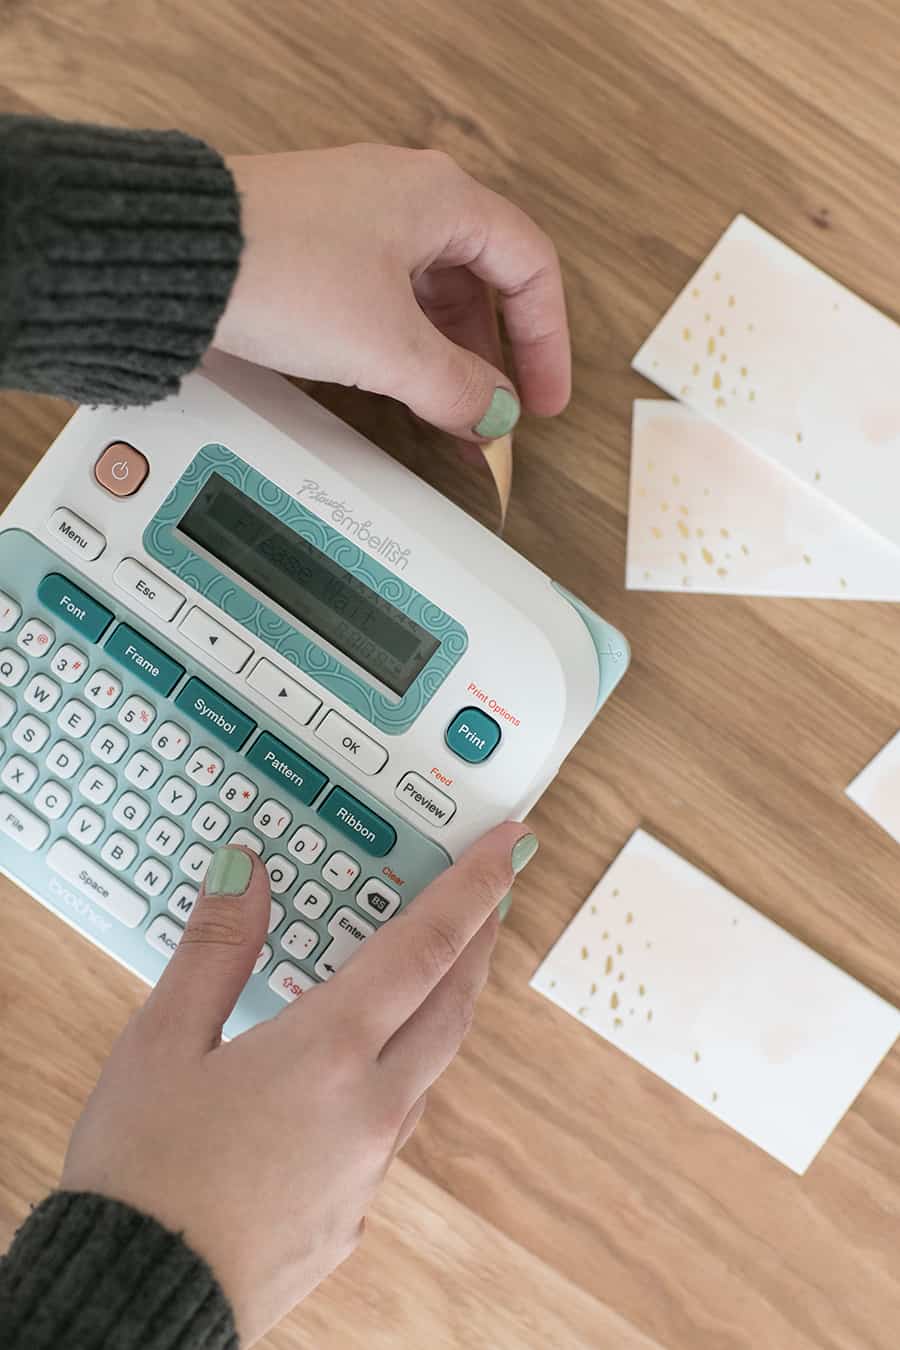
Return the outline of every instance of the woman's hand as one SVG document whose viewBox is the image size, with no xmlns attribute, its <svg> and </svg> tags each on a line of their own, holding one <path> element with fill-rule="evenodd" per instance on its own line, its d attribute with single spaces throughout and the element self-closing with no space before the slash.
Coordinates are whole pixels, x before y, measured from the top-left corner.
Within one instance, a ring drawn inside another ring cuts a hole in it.
<svg viewBox="0 0 900 1350">
<path fill-rule="evenodd" d="M 98 1192 L 127 1202 L 177 1231 L 209 1262 L 233 1307 L 243 1345 L 257 1339 L 354 1249 L 374 1192 L 422 1113 L 426 1091 L 452 1060 L 470 1024 L 476 999 L 484 983 L 497 930 L 496 907 L 538 845 L 519 823 L 496 827 L 363 946 L 328 983 L 314 988 L 271 1020 L 223 1045 L 220 1034 L 265 939 L 270 901 L 268 878 L 260 859 L 243 849 L 226 848 L 217 852 L 180 944 L 155 989 L 120 1037 L 72 1136 L 61 1182 L 63 1189 Z"/>
<path fill-rule="evenodd" d="M 362 144 L 335 149 L 235 158 L 228 161 L 241 196 L 245 249 L 231 298 L 217 329 L 215 345 L 238 356 L 297 376 L 355 386 L 399 399 L 422 418 L 464 440 L 489 440 L 511 431 L 522 405 L 532 414 L 553 415 L 564 409 L 570 394 L 570 349 L 559 262 L 552 242 L 522 210 L 473 179 L 444 153 Z M 497 292 L 513 354 L 517 391 L 503 371 L 493 293 Z"/>
</svg>

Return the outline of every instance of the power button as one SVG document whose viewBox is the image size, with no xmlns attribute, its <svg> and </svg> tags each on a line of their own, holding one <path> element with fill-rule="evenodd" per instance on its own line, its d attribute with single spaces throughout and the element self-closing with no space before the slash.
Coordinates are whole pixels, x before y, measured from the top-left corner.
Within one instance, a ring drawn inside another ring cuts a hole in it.
<svg viewBox="0 0 900 1350">
<path fill-rule="evenodd" d="M 105 490 L 118 497 L 130 496 L 138 490 L 148 475 L 149 465 L 144 455 L 128 443 L 119 441 L 109 445 L 104 451 L 95 465 L 94 474 L 97 481 Z"/>
</svg>

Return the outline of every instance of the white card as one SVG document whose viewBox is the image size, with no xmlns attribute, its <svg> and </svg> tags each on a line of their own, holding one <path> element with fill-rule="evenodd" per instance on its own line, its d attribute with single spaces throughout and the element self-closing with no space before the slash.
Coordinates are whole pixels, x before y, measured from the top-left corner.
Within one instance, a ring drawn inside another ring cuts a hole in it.
<svg viewBox="0 0 900 1350">
<path fill-rule="evenodd" d="M 896 544 L 900 538 L 900 327 L 745 217 L 736 218 L 635 357 L 634 367 L 667 391 L 774 460 Z"/>
<path fill-rule="evenodd" d="M 846 789 L 846 795 L 862 808 L 871 818 L 896 840 L 900 843 L 900 732 L 898 732 L 867 765 Z"/>
<path fill-rule="evenodd" d="M 531 980 L 531 986 L 796 1172 L 803 1173 L 900 1033 L 898 1011 L 640 829 L 636 831 Z"/>
<path fill-rule="evenodd" d="M 900 550 L 723 428 L 681 404 L 659 399 L 634 402 L 626 580 L 628 589 L 900 601 Z"/>
</svg>

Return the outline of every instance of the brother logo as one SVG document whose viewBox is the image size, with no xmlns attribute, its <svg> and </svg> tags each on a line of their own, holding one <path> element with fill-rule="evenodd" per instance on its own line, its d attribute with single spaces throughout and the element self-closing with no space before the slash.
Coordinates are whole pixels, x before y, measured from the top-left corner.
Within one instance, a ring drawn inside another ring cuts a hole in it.
<svg viewBox="0 0 900 1350">
<path fill-rule="evenodd" d="M 102 915 L 85 899 L 76 896 L 61 884 L 55 877 L 51 876 L 49 880 L 49 892 L 51 897 L 61 902 L 82 920 L 86 920 L 100 933 L 106 934 L 112 927 L 111 920 Z"/>
<path fill-rule="evenodd" d="M 392 536 L 374 533 L 372 519 L 363 520 L 355 516 L 353 508 L 343 500 L 331 497 L 318 481 L 307 478 L 296 490 L 295 494 L 298 499 L 313 502 L 326 509 L 321 514 L 328 517 L 333 524 L 371 553 L 400 570 L 405 570 L 411 555 L 411 549 L 402 547 Z"/>
</svg>

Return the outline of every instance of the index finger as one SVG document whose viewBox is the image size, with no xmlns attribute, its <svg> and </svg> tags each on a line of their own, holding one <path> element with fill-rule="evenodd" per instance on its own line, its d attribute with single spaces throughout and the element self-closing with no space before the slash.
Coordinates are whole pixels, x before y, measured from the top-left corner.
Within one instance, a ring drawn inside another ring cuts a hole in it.
<svg viewBox="0 0 900 1350">
<path fill-rule="evenodd" d="M 364 1025 L 366 1037 L 380 1049 L 424 1002 L 509 890 L 515 874 L 536 851 L 537 841 L 520 822 L 505 822 L 481 838 L 458 861 L 421 892 L 410 905 L 371 937 L 329 983 L 328 990 L 338 990 L 342 1006 L 351 1010 L 355 1023 Z M 526 838 L 534 844 L 520 845 L 514 857 L 514 846 Z"/>
<path fill-rule="evenodd" d="M 565 408 L 571 393 L 571 348 L 563 283 L 557 251 L 548 235 L 518 206 L 468 176 L 461 197 L 461 218 L 451 240 L 433 265 L 464 265 L 497 291 L 513 355 L 517 387 L 527 411 L 540 415 L 555 415 Z"/>
</svg>

